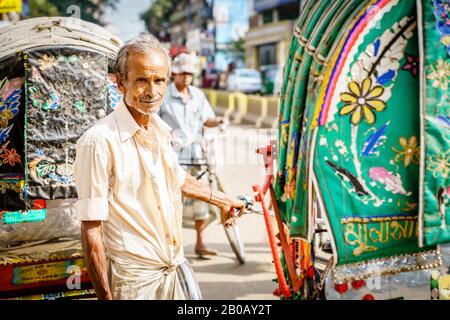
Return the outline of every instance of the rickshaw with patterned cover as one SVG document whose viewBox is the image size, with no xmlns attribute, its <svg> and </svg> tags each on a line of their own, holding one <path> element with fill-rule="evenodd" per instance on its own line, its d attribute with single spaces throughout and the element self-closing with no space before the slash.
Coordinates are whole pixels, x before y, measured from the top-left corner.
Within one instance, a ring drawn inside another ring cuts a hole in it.
<svg viewBox="0 0 450 320">
<path fill-rule="evenodd" d="M 449 198 L 449 123 L 450 109 L 448 85 L 450 80 L 449 57 L 450 3 L 445 0 L 375 0 L 355 1 L 306 1 L 296 25 L 289 56 L 285 69 L 281 101 L 276 180 L 274 184 L 276 206 L 288 232 L 286 239 L 294 249 L 291 253 L 283 249 L 282 261 L 294 260 L 302 285 L 300 290 L 291 294 L 294 298 L 307 299 L 448 299 L 449 269 Z"/>
<path fill-rule="evenodd" d="M 114 109 L 120 99 L 120 95 L 115 84 L 113 66 L 121 41 L 104 28 L 78 19 L 58 17 L 50 18 L 45 17 L 25 20 L 0 29 L 0 132 L 0 298 L 52 299 L 93 294 L 83 259 L 80 240 L 80 223 L 74 211 L 74 203 L 77 197 L 73 174 L 76 141 L 88 127 Z"/>
</svg>

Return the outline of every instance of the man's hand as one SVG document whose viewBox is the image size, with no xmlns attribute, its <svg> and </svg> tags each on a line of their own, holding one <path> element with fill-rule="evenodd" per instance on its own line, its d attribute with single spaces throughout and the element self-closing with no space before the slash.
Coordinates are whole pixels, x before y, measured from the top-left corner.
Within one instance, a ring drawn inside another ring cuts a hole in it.
<svg viewBox="0 0 450 320">
<path fill-rule="evenodd" d="M 229 227 L 235 226 L 237 222 L 237 218 L 243 215 L 245 211 L 245 204 L 243 201 L 231 198 L 230 198 L 226 195 L 227 199 L 224 205 L 218 206 L 221 211 L 221 221 L 224 226 Z"/>
<path fill-rule="evenodd" d="M 209 128 L 213 128 L 218 126 L 221 125 L 225 127 L 228 126 L 229 122 L 229 121 L 227 118 L 223 117 L 214 117 L 216 118 L 211 118 L 206 121 L 205 121 L 204 125 Z"/>
<path fill-rule="evenodd" d="M 184 196 L 210 203 L 218 207 L 221 212 L 221 221 L 226 227 L 230 227 L 236 224 L 237 217 L 240 217 L 245 211 L 245 203 L 240 200 L 234 199 L 219 191 L 210 189 L 209 185 L 197 180 L 189 174 L 186 174 L 186 178 L 181 190 Z M 237 216 L 235 210 L 237 209 L 239 211 Z"/>
</svg>

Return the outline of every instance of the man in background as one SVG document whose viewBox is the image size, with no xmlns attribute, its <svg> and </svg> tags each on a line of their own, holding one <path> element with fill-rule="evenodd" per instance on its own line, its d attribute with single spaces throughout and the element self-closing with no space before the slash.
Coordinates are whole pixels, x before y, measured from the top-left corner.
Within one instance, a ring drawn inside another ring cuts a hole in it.
<svg viewBox="0 0 450 320">
<path fill-rule="evenodd" d="M 172 128 L 172 132 L 174 147 L 180 164 L 198 164 L 204 157 L 202 147 L 203 132 L 204 127 L 209 128 L 216 127 L 227 122 L 225 118 L 221 117 L 216 117 L 208 101 L 202 91 L 198 88 L 192 85 L 193 77 L 197 72 L 194 58 L 191 54 L 182 53 L 174 59 L 172 67 L 172 82 L 169 86 L 159 113 L 162 119 Z M 183 208 L 189 212 L 193 212 L 197 237 L 195 248 L 195 253 L 200 256 L 212 255 L 216 255 L 217 252 L 207 247 L 204 240 L 204 231 L 207 225 L 209 215 L 208 204 L 204 202 L 193 200 L 186 200 Z M 193 177 L 197 176 L 200 171 L 198 166 L 191 166 L 185 166 L 185 168 Z"/>
</svg>

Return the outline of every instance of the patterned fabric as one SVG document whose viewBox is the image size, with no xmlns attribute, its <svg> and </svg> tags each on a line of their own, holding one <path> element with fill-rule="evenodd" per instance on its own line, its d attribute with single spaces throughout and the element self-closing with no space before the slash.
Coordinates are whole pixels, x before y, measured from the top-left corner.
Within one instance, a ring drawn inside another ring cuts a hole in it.
<svg viewBox="0 0 450 320">
<path fill-rule="evenodd" d="M 450 242 L 450 92 L 449 88 L 450 76 L 450 2 L 443 0 L 425 0 L 419 10 L 423 43 L 420 44 L 423 62 L 421 69 L 422 88 L 421 93 L 421 121 L 422 137 L 421 143 L 426 145 L 426 148 L 421 148 L 421 164 L 422 174 L 420 184 L 420 192 L 422 200 L 420 207 L 420 240 L 422 244 L 429 245 Z"/>
<path fill-rule="evenodd" d="M 294 38 L 291 50 L 290 64 L 285 67 L 285 75 L 288 71 L 289 74 L 282 91 L 282 97 L 280 109 L 280 144 L 279 167 L 276 192 L 281 201 L 280 207 L 284 220 L 289 224 L 291 218 L 297 184 L 297 163 L 299 148 L 301 127 L 304 108 L 304 101 L 306 93 L 306 86 L 309 73 L 309 68 L 311 61 L 311 54 L 305 54 L 305 45 L 298 45 L 296 38 Z M 301 36 L 299 42 L 306 44 L 315 26 L 319 20 L 322 14 L 327 7 L 329 3 L 309 1 L 307 7 L 297 23 L 297 27 Z M 303 62 L 304 55 L 309 59 Z"/>
<path fill-rule="evenodd" d="M 440 264 L 440 257 L 434 246 L 420 248 L 418 244 L 419 184 L 422 144 L 419 122 L 420 63 L 415 2 L 406 0 L 308 1 L 297 22 L 285 72 L 281 99 L 278 168 L 275 190 L 282 217 L 289 228 L 291 237 L 313 241 L 314 223 L 317 217 L 325 218 L 330 225 L 335 267 L 334 279 L 355 278 L 368 272 L 368 266 L 378 266 L 381 273 L 434 267 Z M 441 4 L 438 22 L 433 24 L 439 32 L 433 42 L 443 43 L 442 50 L 446 50 L 447 39 L 443 25 L 449 21 L 442 13 L 442 8 L 447 8 L 447 2 L 435 0 Z M 447 85 L 448 79 L 434 79 L 446 71 L 445 60 L 435 66 L 431 81 L 440 87 Z M 434 166 L 431 170 L 440 170 L 449 146 L 441 146 L 441 154 L 430 162 Z M 441 191 L 443 207 L 448 208 L 448 190 L 445 186 Z M 448 114 L 439 114 L 441 122 Z M 439 136 L 438 141 L 449 141 Z"/>
<path fill-rule="evenodd" d="M 366 27 L 358 31 L 358 22 L 347 37 L 347 42 L 355 45 L 345 47 L 339 54 L 341 70 L 330 81 L 335 87 L 327 91 L 319 120 L 320 127 L 317 134 L 314 170 L 317 176 L 317 185 L 333 230 L 339 264 L 353 263 L 378 258 L 420 251 L 417 244 L 418 189 L 419 175 L 419 81 L 411 71 L 413 58 L 418 56 L 415 10 L 415 2 L 401 0 L 379 1 L 367 11 L 366 17 L 361 20 L 366 22 Z M 376 6 L 377 15 L 370 15 Z M 404 111 L 403 105 L 408 105 L 408 112 Z"/>
<path fill-rule="evenodd" d="M 25 136 L 27 196 L 31 198 L 53 199 L 77 197 L 73 173 L 73 165 L 75 157 L 75 142 L 95 121 L 105 116 L 107 107 L 107 59 L 105 55 L 99 53 L 72 49 L 49 49 L 29 52 L 25 54 L 26 60 L 26 80 L 28 100 L 26 119 L 27 129 Z"/>
<path fill-rule="evenodd" d="M 22 106 L 25 104 L 25 99 L 23 77 L 23 58 L 20 53 L 0 62 L 0 211 L 9 210 L 13 211 L 25 209 L 24 194 L 24 152 L 23 148 L 24 138 L 24 110 Z"/>
</svg>

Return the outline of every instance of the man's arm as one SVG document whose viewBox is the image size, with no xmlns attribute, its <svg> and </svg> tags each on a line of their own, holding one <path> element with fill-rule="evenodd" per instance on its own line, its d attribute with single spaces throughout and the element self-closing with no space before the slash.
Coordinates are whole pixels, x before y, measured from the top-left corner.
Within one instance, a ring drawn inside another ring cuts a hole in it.
<svg viewBox="0 0 450 320">
<path fill-rule="evenodd" d="M 184 183 L 181 189 L 184 196 L 195 199 L 210 203 L 216 206 L 220 209 L 221 213 L 221 220 L 224 225 L 228 227 L 234 225 L 236 219 L 229 215 L 232 208 L 240 209 L 239 216 L 243 214 L 245 210 L 245 206 L 244 202 L 230 197 L 222 192 L 215 190 L 211 190 L 210 186 L 205 183 L 200 181 L 196 179 L 191 175 L 187 173 Z"/>
<path fill-rule="evenodd" d="M 218 126 L 222 124 L 228 125 L 227 124 L 228 120 L 226 118 L 222 117 L 214 117 L 216 118 L 211 118 L 207 119 L 204 123 L 205 126 L 209 128 L 213 128 Z"/>
<path fill-rule="evenodd" d="M 112 163 L 107 142 L 105 138 L 96 131 L 91 132 L 87 132 L 78 140 L 76 150 L 76 156 L 74 168 L 74 173 L 77 190 L 78 200 L 75 204 L 75 209 L 81 224 L 81 237 L 85 261 L 89 276 L 99 299 L 112 299 L 112 297 L 108 283 L 107 268 L 107 264 L 103 242 L 103 236 L 100 222 L 108 220 L 109 210 L 108 201 L 109 185 L 109 181 L 112 170 Z"/>
<path fill-rule="evenodd" d="M 112 300 L 112 296 L 109 285 L 107 271 L 107 265 L 105 252 L 103 244 L 103 239 L 101 231 L 101 221 L 81 221 L 81 237 L 84 256 L 89 276 L 99 300 Z"/>
<path fill-rule="evenodd" d="M 223 124 L 226 126 L 228 123 L 228 119 L 224 117 L 217 117 L 212 109 L 212 108 L 209 102 L 206 97 L 203 93 L 201 93 L 202 97 L 201 104 L 202 102 L 201 110 L 202 114 L 201 115 L 202 121 L 204 125 L 205 126 L 209 128 L 213 128 Z"/>
</svg>

